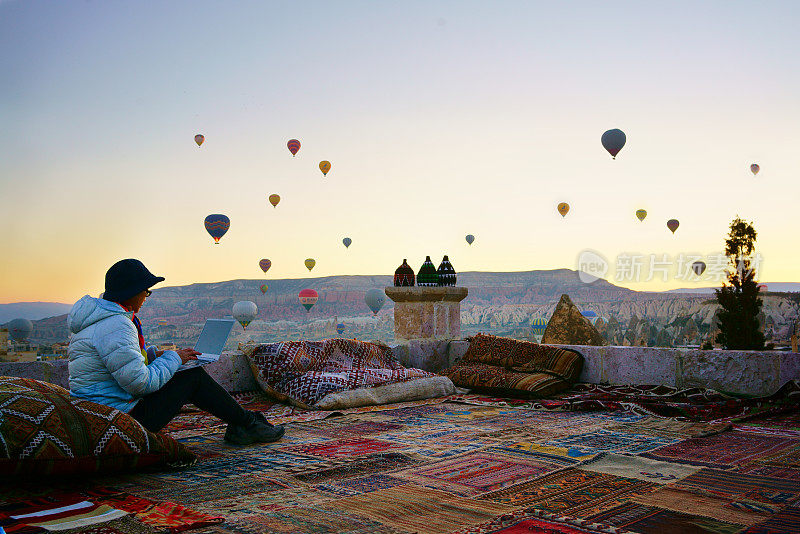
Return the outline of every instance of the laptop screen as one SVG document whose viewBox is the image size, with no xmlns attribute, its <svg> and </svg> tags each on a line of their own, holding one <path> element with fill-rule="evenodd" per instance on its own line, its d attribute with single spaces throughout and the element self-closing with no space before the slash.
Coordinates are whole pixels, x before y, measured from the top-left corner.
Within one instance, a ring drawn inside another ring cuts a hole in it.
<svg viewBox="0 0 800 534">
<path fill-rule="evenodd" d="M 203 353 L 220 355 L 226 343 L 235 321 L 231 319 L 208 319 L 205 324 L 196 344 L 194 350 Z"/>
</svg>

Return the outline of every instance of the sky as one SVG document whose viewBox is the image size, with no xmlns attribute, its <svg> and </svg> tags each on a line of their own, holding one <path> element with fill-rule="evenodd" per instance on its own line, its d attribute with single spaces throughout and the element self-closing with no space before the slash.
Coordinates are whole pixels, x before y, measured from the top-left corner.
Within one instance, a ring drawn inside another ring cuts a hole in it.
<svg viewBox="0 0 800 534">
<path fill-rule="evenodd" d="M 71 302 L 102 290 L 105 270 L 120 258 L 137 257 L 170 285 L 263 277 L 257 261 L 271 258 L 270 279 L 352 274 L 391 274 L 404 258 L 417 270 L 428 254 L 436 264 L 447 253 L 457 271 L 520 271 L 576 267 L 588 250 L 606 260 L 608 281 L 639 290 L 718 285 L 716 281 L 684 277 L 678 259 L 699 256 L 710 265 L 723 249 L 729 223 L 737 215 L 755 224 L 761 281 L 800 282 L 800 254 L 794 215 L 800 195 L 800 2 L 623 2 L 447 1 L 169 2 L 0 0 L 0 225 L 0 303 L 27 301 Z M 216 246 L 202 223 L 210 213 L 230 216 L 231 228 Z M 628 141 L 615 161 L 600 144 L 603 131 L 622 128 Z M 671 270 L 647 281 L 652 259 Z M 285 144 L 294 137 L 302 142 L 294 159 Z M 326 178 L 317 168 L 321 159 L 333 163 Z M 266 201 L 271 192 L 282 195 L 277 209 Z M 631 262 L 642 264 L 639 278 L 624 266 Z M 665 225 L 673 217 L 681 222 L 674 235 Z M 559 202 L 570 203 L 566 218 L 555 210 Z M 310 256 L 318 262 L 311 273 L 302 262 Z M 633 214 L 639 207 L 649 212 L 642 223 Z M 192 140 L 198 132 L 206 137 L 200 148 Z M 751 162 L 762 167 L 757 177 L 750 173 Z"/>
</svg>

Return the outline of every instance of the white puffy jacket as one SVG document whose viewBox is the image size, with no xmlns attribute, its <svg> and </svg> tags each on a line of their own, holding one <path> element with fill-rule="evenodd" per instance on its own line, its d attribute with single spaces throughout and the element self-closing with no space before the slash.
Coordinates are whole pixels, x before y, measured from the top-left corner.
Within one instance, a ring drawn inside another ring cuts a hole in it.
<svg viewBox="0 0 800 534">
<path fill-rule="evenodd" d="M 72 395 L 128 412 L 132 409 L 140 397 L 157 391 L 167 383 L 181 365 L 180 356 L 174 351 L 165 351 L 161 357 L 155 358 L 155 347 L 146 348 L 151 363 L 147 364 L 145 356 L 140 348 L 137 331 L 131 319 L 132 313 L 124 310 L 119 304 L 85 295 L 74 305 L 68 317 L 68 328 L 73 333 L 69 346 L 69 387 Z"/>
</svg>

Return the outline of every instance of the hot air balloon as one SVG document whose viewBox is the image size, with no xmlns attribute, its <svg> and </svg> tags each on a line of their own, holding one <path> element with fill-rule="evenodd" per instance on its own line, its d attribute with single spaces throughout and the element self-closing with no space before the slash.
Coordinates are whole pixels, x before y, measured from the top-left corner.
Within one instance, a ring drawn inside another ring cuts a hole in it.
<svg viewBox="0 0 800 534">
<path fill-rule="evenodd" d="M 194 139 L 198 147 L 202 145 L 204 141 L 204 137 L 202 134 L 198 134 L 194 136 Z"/>
<path fill-rule="evenodd" d="M 223 237 L 228 230 L 230 225 L 230 220 L 227 216 L 220 214 L 211 214 L 206 217 L 204 222 L 207 232 L 214 238 L 215 244 L 219 244 L 219 240 Z"/>
<path fill-rule="evenodd" d="M 325 177 L 330 170 L 331 168 L 331 164 L 328 160 L 324 160 L 319 163 L 319 168 Z"/>
<path fill-rule="evenodd" d="M 7 325 L 9 336 L 12 340 L 19 342 L 24 342 L 33 331 L 33 324 L 30 320 L 23 318 L 18 318 L 9 322 Z"/>
<path fill-rule="evenodd" d="M 294 157 L 299 150 L 301 145 L 299 140 L 295 139 L 292 139 L 287 142 L 287 147 Z"/>
<path fill-rule="evenodd" d="M 160 319 L 162 320 L 158 320 L 157 324 L 160 326 L 166 326 L 168 325 L 168 321 L 164 319 Z"/>
<path fill-rule="evenodd" d="M 706 269 L 706 264 L 702 261 L 695 261 L 692 265 L 692 269 L 695 273 L 695 274 L 699 276 L 703 274 L 703 273 Z"/>
<path fill-rule="evenodd" d="M 757 175 L 760 170 L 760 166 L 758 164 L 754 163 L 750 165 L 750 169 L 753 175 Z"/>
<path fill-rule="evenodd" d="M 271 266 L 271 261 L 268 259 L 261 259 L 259 262 L 259 266 L 265 274 L 270 268 Z"/>
<path fill-rule="evenodd" d="M 270 203 L 275 207 L 277 206 L 281 199 L 280 195 L 276 194 L 270 194 L 268 198 Z"/>
<path fill-rule="evenodd" d="M 348 237 L 345 237 L 342 241 L 342 242 L 346 248 L 349 248 L 352 242 L 352 239 Z"/>
<path fill-rule="evenodd" d="M 304 289 L 299 292 L 298 297 L 301 304 L 306 308 L 307 312 L 315 305 L 318 299 L 318 295 L 316 291 L 312 289 Z"/>
<path fill-rule="evenodd" d="M 268 285 L 267 284 L 263 284 L 259 287 L 263 295 L 264 294 L 266 293 L 268 289 Z"/>
<path fill-rule="evenodd" d="M 245 329 L 257 315 L 258 311 L 256 304 L 251 301 L 239 301 L 234 304 L 232 310 L 232 315 Z"/>
<path fill-rule="evenodd" d="M 384 304 L 386 299 L 386 295 L 383 289 L 374 288 L 367 291 L 365 297 L 365 302 L 373 312 L 374 316 L 378 313 Z"/>
<path fill-rule="evenodd" d="M 593 324 L 597 321 L 598 317 L 597 313 L 593 311 L 589 310 L 588 310 L 581 312 L 582 316 L 586 318 L 591 324 Z"/>
<path fill-rule="evenodd" d="M 647 215 L 647 211 L 643 209 L 637 209 L 635 213 L 637 218 L 641 221 L 640 222 L 644 220 L 645 219 Z"/>
<path fill-rule="evenodd" d="M 671 231 L 674 235 L 675 231 L 678 229 L 680 222 L 676 219 L 669 219 L 671 220 L 667 221 L 667 226 Z"/>
<path fill-rule="evenodd" d="M 311 258 L 307 258 L 304 262 L 305 266 L 310 272 L 314 267 L 316 263 L 316 261 L 315 260 Z"/>
<path fill-rule="evenodd" d="M 562 202 L 557 205 L 557 209 L 563 218 L 564 217 L 566 216 L 570 209 L 569 205 L 564 202 Z"/>
<path fill-rule="evenodd" d="M 345 329 L 345 325 L 342 323 L 338 323 L 336 326 L 337 333 L 340 335 L 342 335 Z"/>
<path fill-rule="evenodd" d="M 535 335 L 542 336 L 546 329 L 547 323 L 547 319 L 541 318 L 535 318 L 532 322 L 532 330 Z"/>
<path fill-rule="evenodd" d="M 626 136 L 624 132 L 618 129 L 613 129 L 611 130 L 605 131 L 601 138 L 601 142 L 604 148 L 611 154 L 613 159 L 614 159 L 619 152 L 624 146 L 626 142 Z"/>
<path fill-rule="evenodd" d="M 475 238 L 474 235 L 470 234 L 467 234 L 465 238 L 466 242 L 470 245 L 474 242 Z"/>
</svg>

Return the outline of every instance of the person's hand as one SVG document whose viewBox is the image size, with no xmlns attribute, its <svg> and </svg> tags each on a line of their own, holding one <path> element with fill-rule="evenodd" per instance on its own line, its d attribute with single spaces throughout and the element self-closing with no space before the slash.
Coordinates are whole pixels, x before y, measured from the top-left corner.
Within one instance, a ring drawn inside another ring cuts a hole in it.
<svg viewBox="0 0 800 534">
<path fill-rule="evenodd" d="M 202 353 L 189 348 L 184 348 L 176 351 L 180 358 L 183 364 L 191 360 L 196 360 L 198 355 L 202 354 Z"/>
</svg>

